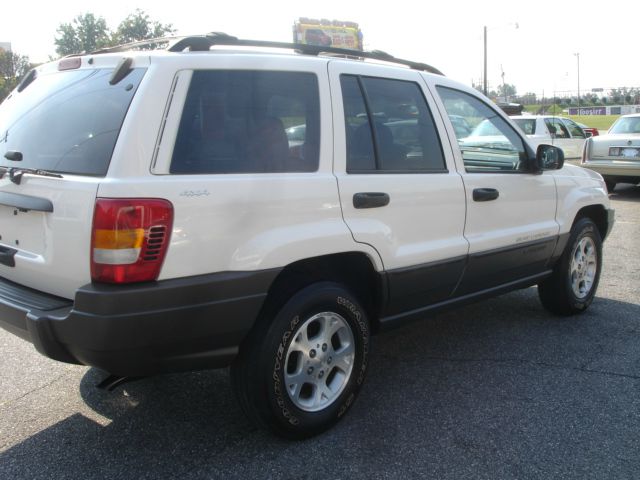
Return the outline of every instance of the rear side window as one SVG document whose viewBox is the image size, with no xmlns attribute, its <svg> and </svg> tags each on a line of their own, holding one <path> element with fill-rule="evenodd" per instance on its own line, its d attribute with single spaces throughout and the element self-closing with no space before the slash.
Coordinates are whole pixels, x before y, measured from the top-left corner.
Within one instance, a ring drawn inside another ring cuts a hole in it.
<svg viewBox="0 0 640 480">
<path fill-rule="evenodd" d="M 170 172 L 176 174 L 258 173 L 279 172 L 311 172 L 317 170 L 319 161 L 320 121 L 318 83 L 313 73 L 293 72 L 244 71 L 208 70 L 194 72 L 187 96 L 172 158 Z"/>
<path fill-rule="evenodd" d="M 443 153 L 435 125 L 430 111 L 418 85 L 412 82 L 389 79 L 341 75 L 341 84 L 345 114 L 347 149 L 347 170 L 351 173 L 384 171 L 401 173 L 412 172 L 442 172 L 446 171 Z"/>
<path fill-rule="evenodd" d="M 21 92 L 15 92 L 0 107 L 0 165 L 40 169 L 63 173 L 97 176 L 104 176 L 107 171 L 116 141 L 130 103 L 144 74 L 145 69 L 135 69 L 115 86 L 108 83 L 113 69 L 82 69 L 39 76 Z M 8 151 L 22 152 L 23 160 L 18 164 L 6 160 L 3 155 Z"/>
<path fill-rule="evenodd" d="M 524 133 L 528 135 L 532 135 L 536 134 L 536 119 L 513 119 L 514 122 L 522 129 Z"/>
</svg>

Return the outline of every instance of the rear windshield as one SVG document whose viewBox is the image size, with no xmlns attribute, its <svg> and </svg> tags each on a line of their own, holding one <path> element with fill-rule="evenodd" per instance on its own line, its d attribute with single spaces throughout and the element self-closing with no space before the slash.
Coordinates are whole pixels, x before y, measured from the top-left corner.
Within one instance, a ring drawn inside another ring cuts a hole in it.
<svg viewBox="0 0 640 480">
<path fill-rule="evenodd" d="M 608 133 L 617 134 L 640 134 L 640 117 L 620 117 L 612 126 Z"/>
<path fill-rule="evenodd" d="M 526 135 L 532 135 L 536 133 L 536 119 L 512 119 L 521 129 Z"/>
<path fill-rule="evenodd" d="M 91 69 L 51 73 L 39 76 L 21 92 L 16 91 L 0 105 L 0 165 L 14 167 L 33 168 L 62 173 L 101 176 L 106 174 L 117 138 L 129 105 L 146 69 L 135 69 L 115 86 L 108 83 L 113 69 Z M 5 158 L 6 151 L 16 151 L 22 153 L 23 161 L 10 161 Z"/>
</svg>

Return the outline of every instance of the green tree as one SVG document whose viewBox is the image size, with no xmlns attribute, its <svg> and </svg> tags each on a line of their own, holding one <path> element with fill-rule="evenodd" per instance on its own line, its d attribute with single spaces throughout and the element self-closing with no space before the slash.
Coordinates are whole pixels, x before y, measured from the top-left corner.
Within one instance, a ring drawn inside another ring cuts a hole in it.
<svg viewBox="0 0 640 480">
<path fill-rule="evenodd" d="M 515 85 L 509 84 L 502 84 L 504 85 L 499 85 L 497 88 L 497 96 L 503 99 L 508 97 L 515 96 L 517 92 Z"/>
<path fill-rule="evenodd" d="M 27 56 L 20 55 L 14 52 L 4 50 L 0 48 L 0 101 L 4 100 L 30 69 L 31 65 Z"/>
<path fill-rule="evenodd" d="M 529 105 L 539 103 L 536 94 L 532 92 L 527 92 L 518 99 L 519 103 L 521 103 L 525 105 Z"/>
<path fill-rule="evenodd" d="M 176 32 L 172 24 L 162 24 L 156 21 L 152 21 L 149 16 L 142 10 L 136 8 L 136 11 L 125 18 L 119 25 L 117 29 L 112 36 L 112 43 L 115 45 L 123 44 L 171 35 Z"/>
<path fill-rule="evenodd" d="M 90 52 L 110 45 L 111 39 L 110 33 L 105 20 L 101 17 L 96 18 L 92 13 L 87 13 L 83 15 L 79 15 L 73 19 L 72 23 L 61 24 L 57 30 L 59 35 L 55 37 L 56 52 L 61 56 L 86 52 Z"/>
</svg>

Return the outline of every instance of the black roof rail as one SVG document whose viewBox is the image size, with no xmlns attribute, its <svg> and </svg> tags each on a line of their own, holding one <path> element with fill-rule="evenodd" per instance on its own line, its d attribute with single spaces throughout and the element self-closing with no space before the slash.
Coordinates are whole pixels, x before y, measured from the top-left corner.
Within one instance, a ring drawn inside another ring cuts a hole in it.
<svg viewBox="0 0 640 480">
<path fill-rule="evenodd" d="M 398 58 L 380 50 L 366 51 L 325 46 L 293 43 L 242 39 L 220 32 L 213 32 L 208 34 L 182 37 L 162 37 L 140 41 L 98 50 L 90 53 L 95 54 L 120 52 L 141 47 L 157 46 L 164 43 L 168 44 L 167 51 L 174 52 L 181 52 L 185 50 L 194 51 L 208 51 L 211 47 L 216 45 L 250 47 L 260 47 L 290 49 L 303 54 L 317 56 L 321 54 L 328 54 L 339 55 L 351 58 L 365 58 L 405 65 L 415 70 L 423 71 L 445 76 L 441 71 L 427 64 Z"/>
<path fill-rule="evenodd" d="M 416 70 L 421 70 L 440 75 L 444 75 L 441 71 L 427 64 L 398 58 L 380 50 L 366 51 L 325 46 L 293 43 L 239 39 L 233 36 L 217 32 L 213 32 L 206 35 L 183 37 L 170 46 L 168 50 L 174 52 L 179 52 L 188 49 L 192 51 L 207 51 L 210 47 L 215 45 L 261 47 L 291 49 L 303 54 L 309 55 L 332 54 L 355 58 L 366 58 L 404 65 Z"/>
<path fill-rule="evenodd" d="M 93 54 L 114 53 L 126 51 L 137 48 L 144 47 L 155 47 L 160 44 L 168 44 L 184 37 L 174 36 L 169 36 L 167 37 L 161 37 L 132 42 L 111 47 L 102 48 L 88 53 L 89 54 Z"/>
</svg>

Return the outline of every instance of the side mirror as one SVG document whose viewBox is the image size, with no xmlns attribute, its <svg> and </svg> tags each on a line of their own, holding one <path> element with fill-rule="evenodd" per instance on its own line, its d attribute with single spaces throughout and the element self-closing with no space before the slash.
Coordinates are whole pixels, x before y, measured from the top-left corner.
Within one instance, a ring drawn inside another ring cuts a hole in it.
<svg viewBox="0 0 640 480">
<path fill-rule="evenodd" d="M 562 149 L 551 145 L 542 144 L 537 147 L 535 166 L 535 171 L 541 172 L 545 170 L 557 170 L 562 168 L 564 164 L 564 153 Z"/>
</svg>

